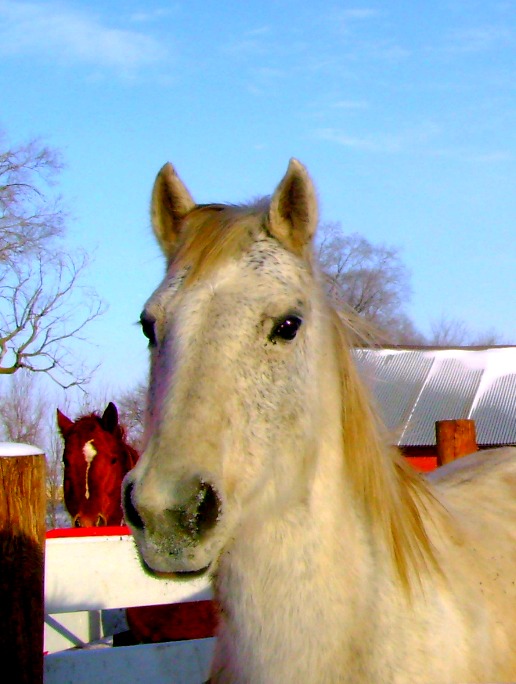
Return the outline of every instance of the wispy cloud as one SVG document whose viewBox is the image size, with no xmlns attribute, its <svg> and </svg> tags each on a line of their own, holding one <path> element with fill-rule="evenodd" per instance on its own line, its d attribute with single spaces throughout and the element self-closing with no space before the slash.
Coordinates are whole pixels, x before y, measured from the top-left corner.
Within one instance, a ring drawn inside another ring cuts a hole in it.
<svg viewBox="0 0 516 684">
<path fill-rule="evenodd" d="M 0 53 L 3 57 L 17 55 L 36 55 L 40 58 L 49 58 L 63 64 L 82 64 L 99 69 L 107 69 L 122 76 L 134 75 L 144 68 L 164 61 L 167 57 L 167 51 L 157 40 L 143 32 L 108 26 L 100 17 L 59 2 L 28 2 L 16 0 L 0 0 Z"/>
<path fill-rule="evenodd" d="M 377 18 L 380 14 L 380 12 L 373 8 L 348 8 L 346 9 L 339 9 L 336 14 L 343 21 L 363 21 Z"/>
<path fill-rule="evenodd" d="M 361 151 L 377 153 L 397 153 L 402 151 L 402 142 L 400 138 L 395 136 L 371 136 L 354 136 L 342 130 L 334 128 L 321 128 L 316 131 L 316 137 L 323 140 L 341 145 L 341 146 Z"/>
<path fill-rule="evenodd" d="M 334 9 L 329 11 L 324 20 L 330 33 L 335 36 L 338 43 L 339 49 L 346 51 L 349 58 L 355 62 L 359 60 L 368 62 L 375 60 L 383 63 L 396 64 L 410 57 L 412 51 L 398 42 L 398 38 L 393 34 L 388 12 L 366 7 L 352 8 L 344 9 Z"/>
<path fill-rule="evenodd" d="M 175 14 L 178 11 L 179 7 L 176 3 L 175 5 L 165 7 L 161 7 L 152 9 L 135 12 L 130 15 L 130 21 L 137 23 L 151 23 L 162 20 Z"/>
<path fill-rule="evenodd" d="M 251 95 L 258 96 L 268 96 L 274 88 L 278 87 L 279 82 L 283 81 L 288 77 L 288 73 L 286 70 L 269 67 L 256 67 L 249 70 L 249 79 L 246 86 L 247 90 Z"/>
<path fill-rule="evenodd" d="M 478 53 L 487 52 L 516 42 L 516 35 L 514 31 L 510 26 L 504 25 L 482 25 L 484 26 L 466 27 L 450 31 L 444 38 L 444 42 L 441 47 L 441 51 L 449 53 Z"/>
<path fill-rule="evenodd" d="M 395 154 L 413 151 L 419 151 L 423 148 L 428 149 L 430 144 L 438 137 L 440 129 L 437 125 L 431 122 L 426 123 L 390 134 L 353 135 L 342 129 L 334 128 L 321 128 L 316 131 L 316 137 L 349 148 L 364 152 L 388 154 Z"/>
<path fill-rule="evenodd" d="M 223 52 L 233 57 L 250 57 L 262 56 L 268 54 L 270 48 L 271 34 L 271 29 L 267 26 L 264 26 L 244 32 L 242 36 L 228 43 L 221 48 Z"/>
<path fill-rule="evenodd" d="M 512 161 L 514 157 L 510 151 L 501 149 L 483 149 L 473 146 L 443 145 L 443 139 L 445 132 L 440 126 L 432 122 L 426 122 L 418 126 L 410 127 L 392 134 L 353 135 L 343 129 L 333 128 L 321 128 L 315 131 L 315 136 L 319 139 L 332 143 L 360 152 L 388 155 L 416 153 L 428 157 L 455 160 L 476 164 L 498 164 Z"/>
<path fill-rule="evenodd" d="M 365 110 L 369 108 L 369 104 L 363 100 L 339 100 L 334 102 L 330 105 L 332 109 L 352 111 L 357 110 Z"/>
<path fill-rule="evenodd" d="M 357 30 L 368 27 L 371 23 L 375 23 L 381 16 L 380 12 L 372 8 L 349 8 L 345 9 L 339 8 L 328 11 L 327 18 L 328 24 L 342 36 L 348 36 Z"/>
<path fill-rule="evenodd" d="M 514 162 L 514 155 L 510 150 L 495 149 L 486 151 L 457 147 L 458 148 L 440 149 L 432 151 L 433 156 L 438 157 L 457 160 L 478 165 L 492 165 L 510 163 Z"/>
</svg>

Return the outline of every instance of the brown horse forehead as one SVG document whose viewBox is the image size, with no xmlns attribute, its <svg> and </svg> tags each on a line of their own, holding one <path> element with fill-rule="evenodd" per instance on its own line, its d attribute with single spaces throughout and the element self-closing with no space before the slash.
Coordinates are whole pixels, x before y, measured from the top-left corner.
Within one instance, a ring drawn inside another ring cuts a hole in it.
<svg viewBox="0 0 516 684">
<path fill-rule="evenodd" d="M 108 443 L 111 449 L 116 442 L 114 438 L 101 427 L 97 419 L 88 419 L 83 422 L 79 421 L 67 436 L 65 443 L 66 449 L 77 451 L 77 454 L 84 458 L 83 449 L 88 442 L 93 443 L 94 448 L 98 451 L 102 446 Z"/>
</svg>

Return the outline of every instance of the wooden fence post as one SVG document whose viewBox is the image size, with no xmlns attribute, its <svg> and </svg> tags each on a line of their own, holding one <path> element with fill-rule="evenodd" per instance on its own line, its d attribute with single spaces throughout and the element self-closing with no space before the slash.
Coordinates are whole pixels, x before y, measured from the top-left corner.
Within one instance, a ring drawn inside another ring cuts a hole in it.
<svg viewBox="0 0 516 684">
<path fill-rule="evenodd" d="M 20 684 L 43 684 L 44 570 L 45 528 L 45 456 L 40 449 L 28 445 L 0 443 L 0 662 L 10 681 Z"/>
<path fill-rule="evenodd" d="M 447 420 L 437 421 L 435 425 L 436 433 L 437 457 L 437 465 L 441 466 L 463 456 L 476 452 L 478 449 L 476 441 L 475 421 L 468 419 L 459 419 L 455 420 Z"/>
</svg>

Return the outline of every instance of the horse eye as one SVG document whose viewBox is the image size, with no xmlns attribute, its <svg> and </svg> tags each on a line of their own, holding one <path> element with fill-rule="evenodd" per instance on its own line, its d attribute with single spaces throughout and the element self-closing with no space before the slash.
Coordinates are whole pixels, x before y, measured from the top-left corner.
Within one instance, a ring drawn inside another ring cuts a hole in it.
<svg viewBox="0 0 516 684">
<path fill-rule="evenodd" d="M 157 342 L 155 332 L 155 326 L 156 320 L 153 316 L 143 311 L 140 317 L 140 322 L 142 331 L 145 336 L 149 341 L 149 346 L 156 346 Z"/>
<path fill-rule="evenodd" d="M 270 336 L 270 339 L 273 343 L 277 338 L 287 341 L 292 341 L 295 337 L 302 323 L 302 319 L 295 315 L 289 315 L 275 325 Z"/>
</svg>

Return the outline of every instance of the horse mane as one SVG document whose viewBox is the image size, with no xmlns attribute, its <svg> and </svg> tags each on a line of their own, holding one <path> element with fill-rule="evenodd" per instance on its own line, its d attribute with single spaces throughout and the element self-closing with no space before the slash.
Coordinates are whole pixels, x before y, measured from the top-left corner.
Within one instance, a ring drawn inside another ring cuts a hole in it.
<svg viewBox="0 0 516 684">
<path fill-rule="evenodd" d="M 391 553 L 394 565 L 404 586 L 409 590 L 412 578 L 432 567 L 439 571 L 439 566 L 421 515 L 434 501 L 430 490 L 423 478 L 408 464 L 397 448 L 388 446 L 388 437 L 350 354 L 353 345 L 348 328 L 361 330 L 365 327 L 358 315 L 351 311 L 346 325 L 326 297 L 340 372 L 342 413 L 342 428 L 344 455 L 353 489 L 359 503 Z M 197 205 L 184 219 L 172 261 L 177 269 L 186 269 L 185 284 L 190 284 L 208 273 L 223 261 L 240 255 L 258 238 L 260 230 L 267 232 L 268 209 L 262 199 L 251 205 L 229 205 L 219 204 Z M 313 256 L 307 253 L 306 264 L 313 270 Z M 365 338 L 372 338 L 368 331 Z"/>
<path fill-rule="evenodd" d="M 341 385 L 342 431 L 344 456 L 354 492 L 359 502 L 391 552 L 395 567 L 404 586 L 409 590 L 413 576 L 420 577 L 420 573 L 432 568 L 441 572 L 422 517 L 421 512 L 431 508 L 435 500 L 425 480 L 410 466 L 397 448 L 390 445 L 386 428 L 381 421 L 350 353 L 352 346 L 348 326 L 354 327 L 352 321 L 345 325 L 338 313 L 328 303 L 337 354 Z M 361 320 L 356 327 L 361 328 Z"/>
</svg>

